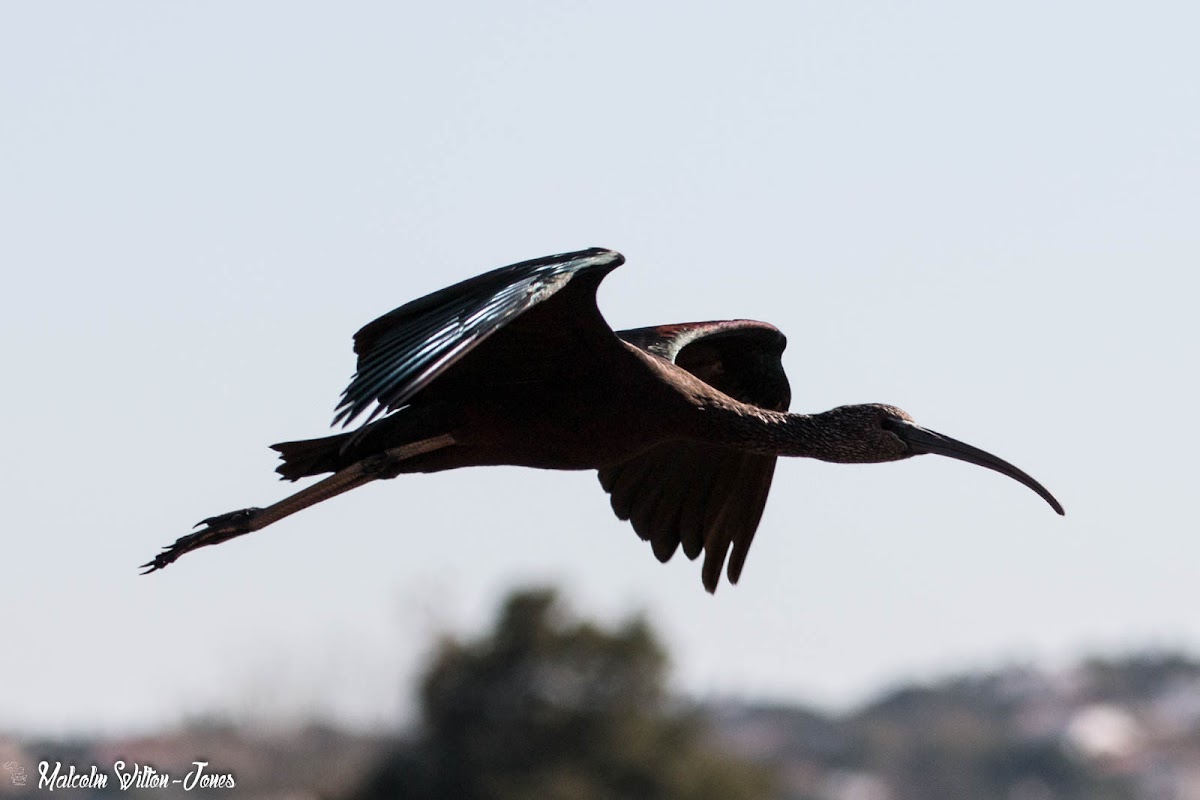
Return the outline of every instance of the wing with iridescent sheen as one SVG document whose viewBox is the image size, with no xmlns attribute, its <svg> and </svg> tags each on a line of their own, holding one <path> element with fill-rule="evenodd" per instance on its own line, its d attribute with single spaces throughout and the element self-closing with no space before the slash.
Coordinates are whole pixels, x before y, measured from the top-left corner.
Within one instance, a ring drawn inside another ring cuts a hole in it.
<svg viewBox="0 0 1200 800">
<path fill-rule="evenodd" d="M 406 304 L 369 323 L 354 335 L 354 350 L 358 356 L 356 373 L 343 393 L 333 422 L 345 426 L 372 408 L 367 421 L 408 404 L 422 390 L 482 342 L 534 306 L 551 298 L 574 278 L 585 273 L 602 276 L 624 262 L 621 254 L 599 247 L 527 261 L 503 267 L 462 282 Z"/>
</svg>

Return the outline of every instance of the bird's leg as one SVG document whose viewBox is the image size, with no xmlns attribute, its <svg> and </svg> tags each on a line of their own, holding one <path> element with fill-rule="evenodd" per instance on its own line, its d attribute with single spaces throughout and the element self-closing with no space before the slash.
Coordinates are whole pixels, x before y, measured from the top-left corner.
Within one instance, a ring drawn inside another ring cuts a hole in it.
<svg viewBox="0 0 1200 800">
<path fill-rule="evenodd" d="M 199 523 L 205 528 L 180 538 L 142 566 L 144 574 L 162 569 L 186 553 L 204 546 L 215 545 L 244 534 L 256 531 L 306 508 L 376 480 L 395 477 L 397 465 L 404 460 L 451 445 L 455 441 L 448 434 L 390 449 L 359 461 L 308 487 L 266 508 L 251 507 L 207 518 Z"/>
<path fill-rule="evenodd" d="M 215 545 L 244 534 L 259 530 L 283 518 L 310 506 L 375 480 L 377 475 L 364 472 L 363 462 L 359 462 L 266 508 L 247 508 L 207 518 L 198 524 L 206 527 L 179 538 L 143 566 L 143 575 L 161 569 L 186 553 L 204 546 Z"/>
</svg>

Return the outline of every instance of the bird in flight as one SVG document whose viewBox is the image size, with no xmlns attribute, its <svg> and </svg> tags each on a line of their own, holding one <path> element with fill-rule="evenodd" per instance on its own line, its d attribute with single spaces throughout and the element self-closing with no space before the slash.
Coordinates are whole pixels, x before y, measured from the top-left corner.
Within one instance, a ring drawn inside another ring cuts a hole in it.
<svg viewBox="0 0 1200 800">
<path fill-rule="evenodd" d="M 346 427 L 366 413 L 366 422 L 359 429 L 321 438 L 275 444 L 282 460 L 276 471 L 289 481 L 331 473 L 328 477 L 270 506 L 238 510 L 206 519 L 142 566 L 145 574 L 163 569 L 187 552 L 261 529 L 303 509 L 371 482 L 405 474 L 486 465 L 513 465 L 562 470 L 596 470 L 618 518 L 629 521 L 663 563 L 680 548 L 690 560 L 703 553 L 702 580 L 709 593 L 715 591 L 724 564 L 731 584 L 738 581 L 767 499 L 777 456 L 799 456 L 839 463 L 882 463 L 932 453 L 989 468 L 1028 486 L 1061 515 L 1063 506 L 1031 476 L 996 456 L 916 424 L 906 412 L 885 404 L 847 405 L 817 414 L 788 413 L 791 391 L 780 360 L 787 340 L 774 325 L 748 320 L 698 322 L 613 331 L 597 309 L 596 291 L 603 278 L 625 260 L 617 251 L 594 248 L 527 261 L 496 269 L 408 303 L 367 324 L 354 335 L 357 370 L 343 394 L 333 423 Z"/>
</svg>

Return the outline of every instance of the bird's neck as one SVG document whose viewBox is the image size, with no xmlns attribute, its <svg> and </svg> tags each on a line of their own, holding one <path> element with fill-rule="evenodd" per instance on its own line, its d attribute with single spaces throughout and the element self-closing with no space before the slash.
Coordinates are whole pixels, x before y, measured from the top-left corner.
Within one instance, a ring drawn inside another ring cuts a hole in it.
<svg viewBox="0 0 1200 800">
<path fill-rule="evenodd" d="M 706 407 L 701 415 L 701 438 L 712 443 L 763 455 L 817 458 L 823 460 L 838 460 L 828 456 L 834 449 L 829 439 L 829 430 L 820 424 L 820 415 L 813 415 L 777 412 L 743 404 L 722 404 Z"/>
</svg>

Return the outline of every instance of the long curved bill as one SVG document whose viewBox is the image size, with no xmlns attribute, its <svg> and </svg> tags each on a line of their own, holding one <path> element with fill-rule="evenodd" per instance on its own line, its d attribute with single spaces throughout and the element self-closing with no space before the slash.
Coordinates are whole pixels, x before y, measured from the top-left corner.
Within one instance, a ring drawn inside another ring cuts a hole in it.
<svg viewBox="0 0 1200 800">
<path fill-rule="evenodd" d="M 1054 496 L 1039 483 L 1026 473 L 1009 463 L 989 453 L 957 440 L 911 423 L 894 421 L 892 431 L 908 444 L 913 454 L 935 454 L 971 463 L 993 470 L 1009 477 L 1023 484 L 1038 494 L 1060 515 L 1065 515 L 1064 509 Z"/>
</svg>

